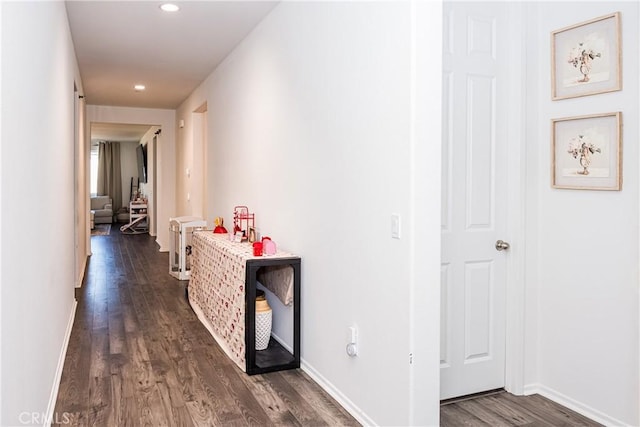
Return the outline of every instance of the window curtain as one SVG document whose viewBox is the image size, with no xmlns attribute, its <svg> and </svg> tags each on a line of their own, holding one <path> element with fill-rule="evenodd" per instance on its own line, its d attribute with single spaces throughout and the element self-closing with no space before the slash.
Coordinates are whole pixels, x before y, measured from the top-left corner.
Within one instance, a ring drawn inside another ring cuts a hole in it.
<svg viewBox="0 0 640 427">
<path fill-rule="evenodd" d="M 98 153 L 98 168 L 97 191 L 97 195 L 108 195 L 112 200 L 114 213 L 118 212 L 122 205 L 122 193 L 120 149 L 120 142 L 100 142 Z"/>
</svg>

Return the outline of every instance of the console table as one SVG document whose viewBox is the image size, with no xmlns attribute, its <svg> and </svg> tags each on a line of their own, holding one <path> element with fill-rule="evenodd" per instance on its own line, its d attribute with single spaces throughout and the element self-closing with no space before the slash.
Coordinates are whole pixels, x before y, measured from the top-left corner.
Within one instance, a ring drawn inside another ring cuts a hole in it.
<svg viewBox="0 0 640 427">
<path fill-rule="evenodd" d="M 187 289 L 189 301 L 195 313 L 228 356 L 244 371 L 250 375 L 296 368 L 300 367 L 300 299 L 301 259 L 293 254 L 279 251 L 275 255 L 265 256 L 253 256 L 251 244 L 231 242 L 227 234 L 215 234 L 210 231 L 195 231 L 192 238 L 191 275 Z M 266 288 L 274 292 L 284 304 L 293 303 L 293 353 L 286 349 L 272 337 L 266 350 L 255 351 L 255 302 L 258 277 Z"/>
</svg>

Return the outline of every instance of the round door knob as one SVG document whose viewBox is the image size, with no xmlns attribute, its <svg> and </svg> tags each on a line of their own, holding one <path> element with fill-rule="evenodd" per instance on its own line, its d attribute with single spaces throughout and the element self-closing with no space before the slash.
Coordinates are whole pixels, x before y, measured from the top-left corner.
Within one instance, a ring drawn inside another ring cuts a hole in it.
<svg viewBox="0 0 640 427">
<path fill-rule="evenodd" d="M 509 243 L 506 242 L 502 240 L 497 240 L 495 244 L 495 248 L 499 251 L 508 250 L 510 247 Z"/>
</svg>

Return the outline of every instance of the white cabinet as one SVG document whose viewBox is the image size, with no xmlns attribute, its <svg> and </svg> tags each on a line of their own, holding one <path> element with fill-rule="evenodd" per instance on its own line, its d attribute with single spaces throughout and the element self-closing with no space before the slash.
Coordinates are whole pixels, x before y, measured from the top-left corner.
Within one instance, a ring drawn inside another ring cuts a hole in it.
<svg viewBox="0 0 640 427">
<path fill-rule="evenodd" d="M 207 225 L 206 221 L 200 218 L 191 216 L 184 216 L 170 219 L 170 246 L 169 253 L 170 263 L 169 270 L 170 274 L 180 280 L 188 280 L 190 276 L 190 267 L 191 243 L 193 231 L 205 229 Z"/>
<path fill-rule="evenodd" d="M 144 202 L 130 202 L 129 207 L 129 223 L 122 226 L 120 231 L 126 234 L 134 234 L 147 233 L 149 228 L 148 213 L 148 205 Z"/>
</svg>

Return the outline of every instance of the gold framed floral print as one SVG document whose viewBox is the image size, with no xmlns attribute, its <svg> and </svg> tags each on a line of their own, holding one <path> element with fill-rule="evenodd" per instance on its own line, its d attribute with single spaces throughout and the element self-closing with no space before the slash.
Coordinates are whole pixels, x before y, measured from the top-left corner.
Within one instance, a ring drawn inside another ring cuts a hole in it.
<svg viewBox="0 0 640 427">
<path fill-rule="evenodd" d="M 555 119 L 551 119 L 552 135 L 552 187 L 566 189 L 611 190 L 620 190 L 622 181 L 622 169 L 621 126 L 622 112 L 600 114 Z"/>
<path fill-rule="evenodd" d="M 552 96 L 552 100 L 558 100 L 615 91 L 622 89 L 621 64 L 620 12 L 607 15 L 551 32 Z"/>
</svg>

